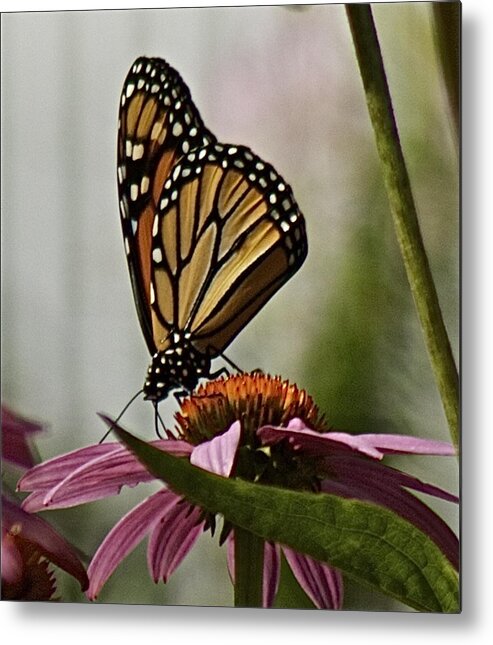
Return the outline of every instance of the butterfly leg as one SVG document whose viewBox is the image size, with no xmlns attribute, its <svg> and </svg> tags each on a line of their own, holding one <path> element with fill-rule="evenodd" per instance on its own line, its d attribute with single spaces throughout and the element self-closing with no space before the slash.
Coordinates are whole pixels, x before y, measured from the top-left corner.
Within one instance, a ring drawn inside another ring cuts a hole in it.
<svg viewBox="0 0 493 645">
<path fill-rule="evenodd" d="M 224 354 L 220 353 L 219 355 L 237 371 L 237 372 L 242 373 L 243 371 L 232 361 Z M 214 373 L 210 374 L 210 378 L 216 378 L 223 374 L 229 374 L 228 368 L 223 368 Z M 264 374 L 264 370 L 260 368 L 256 368 L 252 370 L 251 369 L 251 373 Z"/>
<path fill-rule="evenodd" d="M 180 389 L 182 390 L 175 391 L 173 394 L 179 404 L 181 404 L 183 399 L 184 398 L 191 395 L 192 392 L 186 389 Z"/>
<path fill-rule="evenodd" d="M 209 378 L 211 379 L 215 379 L 223 375 L 229 375 L 229 371 L 227 367 L 222 367 L 216 371 L 209 374 Z"/>
<path fill-rule="evenodd" d="M 212 346 L 210 346 L 206 349 L 213 355 L 220 356 L 237 372 L 242 373 L 243 371 L 230 359 L 224 354 Z M 229 374 L 228 368 L 224 367 L 215 372 L 210 374 L 208 378 L 216 378 L 223 374 Z"/>
</svg>

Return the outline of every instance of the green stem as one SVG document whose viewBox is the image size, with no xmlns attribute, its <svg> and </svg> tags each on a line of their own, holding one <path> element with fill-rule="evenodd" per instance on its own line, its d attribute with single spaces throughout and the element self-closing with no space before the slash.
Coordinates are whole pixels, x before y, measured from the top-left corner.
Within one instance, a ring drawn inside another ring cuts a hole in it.
<svg viewBox="0 0 493 645">
<path fill-rule="evenodd" d="M 235 580 L 234 601 L 235 607 L 262 607 L 263 567 L 264 545 L 264 541 L 260 538 L 250 532 L 235 526 L 234 532 L 235 540 Z"/>
<path fill-rule="evenodd" d="M 439 391 L 453 442 L 457 449 L 459 444 L 459 382 L 457 370 L 442 316 L 438 299 L 421 235 L 413 196 L 401 146 L 377 35 L 370 6 L 366 4 L 350 4 L 346 9 L 366 96 L 367 105 L 375 135 L 385 183 L 397 237 Z"/>
<path fill-rule="evenodd" d="M 455 146 L 459 149 L 460 107 L 460 34 L 461 6 L 460 2 L 435 2 L 432 6 L 434 22 L 434 35 L 440 66 L 446 89 L 450 111 L 453 123 L 453 131 Z"/>
</svg>

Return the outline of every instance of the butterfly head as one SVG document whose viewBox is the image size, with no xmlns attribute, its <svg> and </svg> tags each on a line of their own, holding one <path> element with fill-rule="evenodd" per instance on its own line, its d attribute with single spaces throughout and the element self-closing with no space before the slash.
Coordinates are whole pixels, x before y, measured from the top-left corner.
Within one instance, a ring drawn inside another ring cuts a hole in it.
<svg viewBox="0 0 493 645">
<path fill-rule="evenodd" d="M 143 389 L 145 400 L 150 400 L 156 402 L 163 400 L 173 390 L 178 390 L 191 392 L 196 386 L 200 378 L 207 378 L 210 374 L 211 358 L 194 348 L 190 340 L 190 335 L 182 332 L 174 332 L 169 336 L 166 349 L 157 352 L 153 355 L 147 374 Z"/>
</svg>

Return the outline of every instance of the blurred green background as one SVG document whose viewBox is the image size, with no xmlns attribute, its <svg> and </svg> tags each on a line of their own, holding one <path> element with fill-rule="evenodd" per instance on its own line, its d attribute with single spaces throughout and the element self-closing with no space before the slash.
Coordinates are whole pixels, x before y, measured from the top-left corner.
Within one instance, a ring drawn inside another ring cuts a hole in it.
<svg viewBox="0 0 493 645">
<path fill-rule="evenodd" d="M 245 144 L 274 165 L 290 184 L 308 223 L 309 255 L 304 266 L 235 340 L 227 355 L 246 370 L 257 368 L 286 377 L 310 391 L 333 427 L 350 432 L 397 432 L 447 440 L 447 429 L 396 242 L 343 5 L 291 7 L 263 7 L 9 14 L 2 18 L 2 400 L 21 413 L 46 423 L 49 431 L 37 444 L 43 459 L 99 440 L 103 430 L 95 412 L 103 410 L 115 416 L 134 392 L 141 387 L 148 358 L 135 313 L 121 238 L 116 189 L 116 132 L 119 95 L 127 70 L 138 55 L 163 56 L 180 71 L 208 127 L 223 141 Z M 459 358 L 459 167 L 454 133 L 433 37 L 432 2 L 374 4 L 374 14 L 425 243 L 454 353 Z M 220 605 L 233 603 L 223 550 L 206 534 L 166 585 L 152 583 L 147 572 L 144 543 L 123 563 L 103 589 L 100 602 Z M 46 516 L 87 555 L 91 554 L 114 523 L 156 486 L 141 486 L 109 500 Z M 453 459 L 395 457 L 391 463 L 455 492 L 458 488 L 457 464 Z M 398 604 L 348 581 L 345 608 L 404 609 Z M 125 426 L 151 439 L 153 431 L 152 407 L 142 401 L 133 405 L 125 417 Z M 459 510 L 436 500 L 432 505 L 457 530 Z M 284 605 L 303 606 L 306 600 L 288 584 L 281 592 Z M 84 601 L 74 584 L 61 575 L 64 599 Z M 170 424 L 177 403 L 169 399 L 160 408 Z"/>
</svg>

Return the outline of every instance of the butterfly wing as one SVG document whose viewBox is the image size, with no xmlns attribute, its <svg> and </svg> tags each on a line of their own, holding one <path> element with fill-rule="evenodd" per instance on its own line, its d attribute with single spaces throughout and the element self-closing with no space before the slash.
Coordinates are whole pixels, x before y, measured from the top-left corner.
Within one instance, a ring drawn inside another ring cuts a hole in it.
<svg viewBox="0 0 493 645">
<path fill-rule="evenodd" d="M 156 204 L 165 184 L 178 160 L 195 148 L 215 141 L 215 136 L 206 129 L 198 111 L 192 101 L 189 90 L 178 73 L 162 59 L 141 57 L 132 65 L 124 84 L 120 102 L 117 150 L 118 164 L 117 169 L 121 218 L 124 240 L 134 297 L 140 322 L 150 353 L 155 351 L 150 304 L 152 223 L 156 209 Z"/>
<path fill-rule="evenodd" d="M 151 279 L 150 297 L 154 345 L 164 351 L 172 332 L 182 330 L 189 334 L 191 343 L 198 351 L 211 357 L 219 355 L 248 322 L 276 292 L 301 266 L 307 254 L 307 243 L 304 220 L 294 199 L 290 188 L 270 164 L 263 161 L 246 147 L 215 144 L 192 151 L 176 165 L 159 198 L 152 228 Z"/>
</svg>

